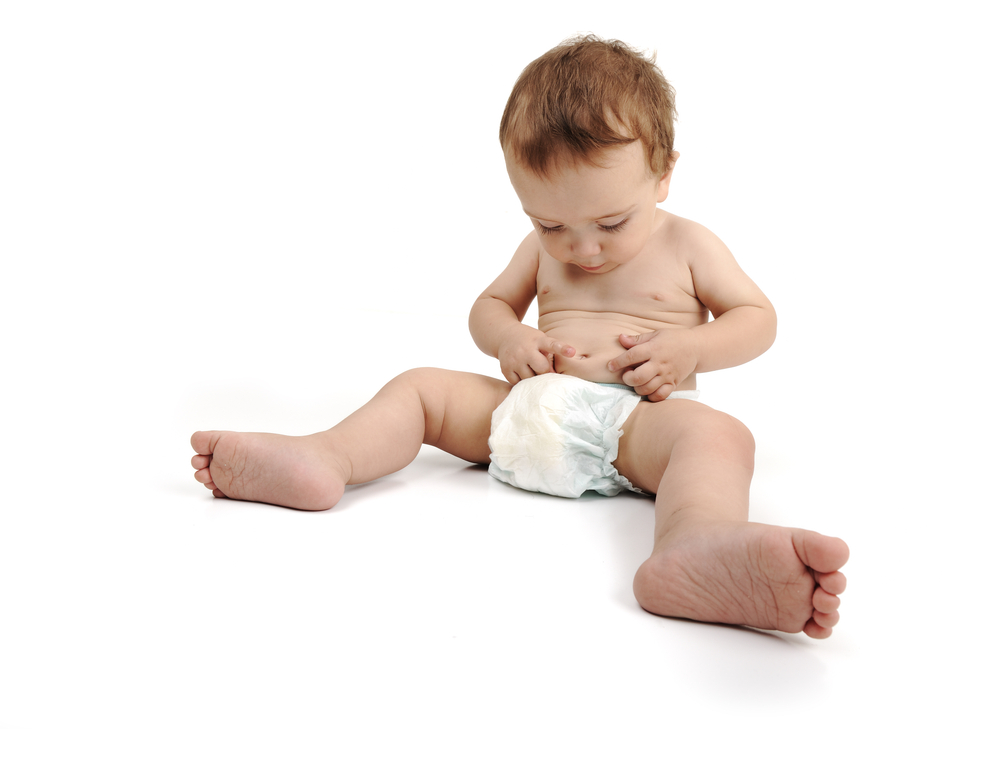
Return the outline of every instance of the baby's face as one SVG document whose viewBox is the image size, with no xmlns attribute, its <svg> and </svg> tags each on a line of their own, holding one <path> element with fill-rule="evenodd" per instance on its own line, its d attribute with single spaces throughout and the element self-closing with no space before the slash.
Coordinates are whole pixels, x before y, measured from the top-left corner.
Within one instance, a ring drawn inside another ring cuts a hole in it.
<svg viewBox="0 0 1000 766">
<path fill-rule="evenodd" d="M 507 165 L 510 180 L 525 212 L 535 227 L 544 250 L 556 260 L 595 274 L 606 273 L 636 257 L 644 247 L 655 227 L 656 204 L 666 199 L 670 177 L 669 171 L 661 177 L 652 177 L 647 168 L 641 142 L 636 142 L 609 150 L 600 158 L 601 168 L 584 163 L 559 165 L 548 179 L 540 177 L 508 158 Z"/>
</svg>

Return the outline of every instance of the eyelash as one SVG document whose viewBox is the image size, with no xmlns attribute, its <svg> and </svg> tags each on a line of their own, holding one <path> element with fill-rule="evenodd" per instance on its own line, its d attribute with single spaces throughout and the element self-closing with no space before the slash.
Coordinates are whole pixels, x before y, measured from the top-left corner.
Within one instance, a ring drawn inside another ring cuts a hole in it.
<svg viewBox="0 0 1000 766">
<path fill-rule="evenodd" d="M 625 226 L 629 219 L 625 219 L 620 222 L 612 226 L 605 226 L 598 224 L 599 228 L 606 232 L 612 233 L 616 233 L 622 230 Z M 560 227 L 546 227 L 538 222 L 539 231 L 544 234 L 550 234 L 557 233 L 563 229 Z"/>
</svg>

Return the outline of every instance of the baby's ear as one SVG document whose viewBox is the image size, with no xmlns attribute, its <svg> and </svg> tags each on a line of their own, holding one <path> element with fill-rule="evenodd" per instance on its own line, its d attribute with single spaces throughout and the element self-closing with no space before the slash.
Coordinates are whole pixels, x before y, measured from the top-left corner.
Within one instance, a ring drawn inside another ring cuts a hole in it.
<svg viewBox="0 0 1000 766">
<path fill-rule="evenodd" d="M 667 170 L 661 176 L 658 181 L 657 194 L 657 200 L 660 204 L 667 199 L 670 183 L 672 176 L 673 170 L 680 155 L 678 151 L 673 151 L 670 156 L 670 164 Z"/>
</svg>

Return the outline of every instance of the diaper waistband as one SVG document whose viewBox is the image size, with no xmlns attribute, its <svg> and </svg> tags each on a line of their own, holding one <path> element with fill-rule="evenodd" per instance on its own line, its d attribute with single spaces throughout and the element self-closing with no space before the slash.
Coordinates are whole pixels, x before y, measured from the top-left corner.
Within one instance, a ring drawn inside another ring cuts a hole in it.
<svg viewBox="0 0 1000 766">
<path fill-rule="evenodd" d="M 634 391 L 633 388 L 622 383 L 606 382 L 596 382 L 596 384 L 605 387 L 616 388 L 625 390 L 630 391 Z"/>
<path fill-rule="evenodd" d="M 681 390 L 672 392 L 667 399 L 681 399 L 698 400 L 700 396 L 700 390 Z M 605 387 L 615 388 L 629 391 L 634 393 L 634 389 L 626 384 L 610 382 L 599 382 L 595 384 Z M 648 397 L 642 397 L 645 401 Z"/>
</svg>

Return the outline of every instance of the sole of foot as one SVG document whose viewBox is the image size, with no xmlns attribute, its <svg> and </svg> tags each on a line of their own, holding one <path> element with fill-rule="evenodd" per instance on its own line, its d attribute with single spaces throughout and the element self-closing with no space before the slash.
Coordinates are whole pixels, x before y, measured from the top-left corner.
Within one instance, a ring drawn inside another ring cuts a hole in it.
<svg viewBox="0 0 1000 766">
<path fill-rule="evenodd" d="M 645 610 L 659 615 L 686 618 L 699 621 L 740 625 L 792 633 L 802 632 L 813 638 L 828 638 L 839 619 L 840 594 L 846 589 L 846 578 L 840 570 L 850 555 L 845 541 L 810 531 L 745 522 L 714 522 L 688 526 L 659 542 L 652 556 L 639 568 L 633 585 L 636 598 Z"/>
<path fill-rule="evenodd" d="M 317 511 L 332 508 L 343 495 L 345 483 L 341 478 L 342 463 L 323 440 L 322 435 L 304 436 L 286 436 L 275 434 L 220 431 L 198 431 L 191 437 L 191 445 L 197 454 L 190 461 L 195 470 L 195 479 L 211 490 L 216 497 L 268 503 L 301 510 Z"/>
</svg>

